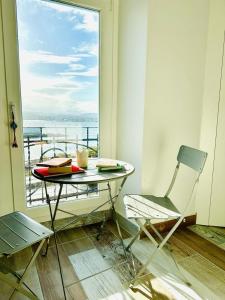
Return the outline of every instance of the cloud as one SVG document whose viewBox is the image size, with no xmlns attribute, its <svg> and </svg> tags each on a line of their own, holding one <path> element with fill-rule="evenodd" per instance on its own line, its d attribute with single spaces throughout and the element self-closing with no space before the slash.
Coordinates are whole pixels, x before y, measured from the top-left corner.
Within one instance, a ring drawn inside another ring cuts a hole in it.
<svg viewBox="0 0 225 300">
<path fill-rule="evenodd" d="M 86 68 L 85 65 L 79 64 L 73 64 L 73 63 L 69 65 L 69 68 L 73 71 L 80 71 L 85 69 Z"/>
<path fill-rule="evenodd" d="M 52 91 L 54 95 L 57 91 L 62 94 L 62 91 L 71 93 L 77 91 L 79 91 L 88 87 L 90 83 L 86 82 L 75 81 L 73 77 L 55 76 L 50 77 L 52 76 L 35 75 L 28 71 L 26 71 L 22 73 L 21 80 L 21 85 L 24 95 L 28 96 L 32 94 L 33 93 L 39 93 L 43 92 L 44 95 L 46 90 L 49 92 L 46 94 L 51 94 L 51 90 Z"/>
<path fill-rule="evenodd" d="M 75 97 L 79 97 L 80 92 L 85 89 L 90 88 L 91 82 L 75 80 L 74 76 L 66 76 L 63 74 L 56 74 L 53 76 L 39 75 L 35 74 L 30 70 L 29 66 L 34 64 L 43 63 L 67 63 L 74 71 L 76 70 L 80 72 L 85 68 L 83 65 L 73 63 L 77 60 L 72 56 L 63 56 L 52 55 L 51 53 L 39 51 L 36 58 L 33 52 L 24 51 L 24 52 L 20 59 L 21 65 L 21 91 L 24 110 L 40 112 L 42 111 L 56 113 L 70 113 L 75 109 L 80 112 L 90 112 L 89 108 L 95 106 L 90 103 L 95 101 L 90 101 L 89 105 L 83 104 L 81 100 L 76 100 Z"/>
<path fill-rule="evenodd" d="M 66 76 L 76 76 L 93 77 L 97 77 L 99 72 L 97 71 L 99 71 L 98 66 L 96 66 L 91 68 L 90 68 L 84 71 L 75 71 L 63 72 L 59 73 L 59 75 Z"/>
<path fill-rule="evenodd" d="M 79 92 L 84 89 L 90 88 L 90 82 L 78 82 L 70 77 L 61 76 L 47 77 L 34 75 L 28 72 L 21 77 L 21 87 L 23 103 L 23 109 L 26 111 L 40 112 L 42 111 L 46 113 L 48 112 L 53 114 L 56 113 L 60 114 L 76 112 L 86 113 L 87 112 L 97 112 L 97 101 L 92 101 L 95 99 L 88 101 L 83 101 L 79 99 Z"/>
<path fill-rule="evenodd" d="M 29 111 L 41 113 L 41 112 L 45 113 L 58 114 L 64 114 L 83 113 L 98 112 L 98 101 L 89 100 L 85 101 L 80 100 L 78 97 L 71 97 L 71 91 L 69 90 L 65 92 L 61 93 L 51 94 L 47 92 L 49 91 L 44 92 L 43 90 L 38 91 L 30 90 L 30 92 L 22 95 L 23 99 L 23 107 L 24 111 Z"/>
<path fill-rule="evenodd" d="M 81 112 L 94 113 L 98 113 L 98 101 L 92 101 L 94 100 L 86 101 L 79 101 L 79 100 L 75 102 L 74 109 L 75 111 L 79 112 L 83 113 Z"/>
<path fill-rule="evenodd" d="M 73 55 L 56 55 L 50 52 L 38 50 L 39 51 L 30 51 L 24 50 L 20 52 L 21 69 L 25 74 L 28 72 L 29 66 L 39 64 L 56 64 L 63 65 L 67 66 L 67 70 L 62 72 L 58 72 L 55 77 L 51 79 L 50 85 L 51 87 L 54 81 L 56 83 L 54 87 L 56 89 L 59 87 L 64 89 L 68 88 L 67 87 L 68 82 L 64 82 L 63 77 L 71 77 L 71 83 L 72 81 L 72 77 L 77 76 L 94 77 L 98 76 L 98 67 L 97 65 L 88 69 L 86 65 L 77 62 L 81 61 L 80 53 Z M 47 83 L 49 85 L 49 77 L 40 76 L 37 82 L 42 84 L 44 89 Z M 94 46 L 86 45 L 78 50 L 78 52 L 88 51 L 90 49 L 94 49 Z M 71 89 L 76 89 L 76 84 L 72 86 L 71 85 Z M 34 77 L 34 75 L 30 73 L 30 77 Z"/>
<path fill-rule="evenodd" d="M 80 22 L 75 22 L 75 24 L 74 28 L 80 30 L 82 30 L 90 32 L 98 32 L 99 28 L 99 20 L 98 13 L 96 12 L 85 10 L 81 10 L 77 13 L 81 16 L 82 16 L 82 20 Z M 76 19 L 74 20 L 76 21 Z"/>
<path fill-rule="evenodd" d="M 71 5 L 64 4 L 58 3 L 56 3 L 50 0 L 51 1 L 43 1 L 41 2 L 41 6 L 44 6 L 54 10 L 60 13 L 73 13 L 75 8 Z"/>
<path fill-rule="evenodd" d="M 23 64 L 28 65 L 39 63 L 45 63 L 64 64 L 72 64 L 81 60 L 80 57 L 79 57 L 75 55 L 57 55 L 50 52 L 40 50 L 36 51 L 31 51 L 24 50 L 20 51 L 20 59 Z"/>
<path fill-rule="evenodd" d="M 73 47 L 74 52 L 80 57 L 82 57 L 82 55 L 93 56 L 98 57 L 99 55 L 99 44 L 97 43 L 84 43 L 82 44 L 78 47 Z"/>
<path fill-rule="evenodd" d="M 29 40 L 29 32 L 28 28 L 25 23 L 20 19 L 22 18 L 18 18 L 18 25 L 19 29 L 18 32 L 18 36 L 20 43 L 23 42 L 25 42 Z"/>
<path fill-rule="evenodd" d="M 81 30 L 89 32 L 97 32 L 99 29 L 99 12 L 95 11 L 89 9 L 76 7 L 74 4 L 74 6 L 65 4 L 50 2 L 45 1 L 47 2 L 42 2 L 41 5 L 45 5 L 44 6 L 54 10 L 58 13 L 63 13 L 68 15 L 68 20 L 73 23 L 74 27 L 72 27 L 76 30 Z"/>
</svg>

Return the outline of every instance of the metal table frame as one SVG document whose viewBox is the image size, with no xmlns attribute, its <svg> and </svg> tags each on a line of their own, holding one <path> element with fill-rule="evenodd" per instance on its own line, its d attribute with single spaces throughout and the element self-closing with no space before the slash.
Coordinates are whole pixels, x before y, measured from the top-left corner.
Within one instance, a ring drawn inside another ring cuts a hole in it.
<svg viewBox="0 0 225 300">
<path fill-rule="evenodd" d="M 108 191 L 108 199 L 103 203 L 97 207 L 87 214 L 87 217 L 97 211 L 106 204 L 110 204 L 119 235 L 119 236 L 126 260 L 128 259 L 126 250 L 124 245 L 120 227 L 117 217 L 115 208 L 115 204 L 118 198 L 127 179 L 134 171 L 134 167 L 131 165 L 120 161 L 116 161 L 116 162 L 125 166 L 125 171 L 119 172 L 99 172 L 97 168 L 93 165 L 94 159 L 92 162 L 92 166 L 87 168 L 86 172 L 72 175 L 53 177 L 42 177 L 36 173 L 32 170 L 33 176 L 40 180 L 44 181 L 45 192 L 46 194 L 46 199 L 49 209 L 51 221 L 51 226 L 54 233 L 54 239 L 59 267 L 63 290 L 64 296 L 66 300 L 65 288 L 64 283 L 57 242 L 56 235 L 57 232 L 64 229 L 70 225 L 79 222 L 80 216 L 64 210 L 60 209 L 59 206 L 60 199 L 63 187 L 66 184 L 95 184 L 106 183 L 106 188 L 94 190 L 96 192 Z M 57 215 L 57 211 L 61 211 L 68 214 L 73 216 L 74 218 L 64 225 L 60 227 L 56 228 L 54 223 Z M 52 207 L 50 198 L 47 187 L 47 182 L 59 184 L 59 189 L 57 197 L 55 204 L 55 208 Z M 113 197 L 111 183 L 116 180 L 122 180 L 118 188 L 117 192 Z M 44 255 L 47 255 L 49 241 L 48 241 Z M 76 196 L 78 196 L 82 193 L 77 192 Z M 103 223 L 104 225 L 105 221 L 104 219 Z"/>
</svg>

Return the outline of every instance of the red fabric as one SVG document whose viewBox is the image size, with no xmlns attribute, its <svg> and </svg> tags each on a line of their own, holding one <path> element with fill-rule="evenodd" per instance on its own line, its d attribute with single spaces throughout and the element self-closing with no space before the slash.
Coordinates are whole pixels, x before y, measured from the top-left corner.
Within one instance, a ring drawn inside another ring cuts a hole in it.
<svg viewBox="0 0 225 300">
<path fill-rule="evenodd" d="M 34 169 L 34 170 L 37 174 L 42 176 L 45 177 L 50 176 L 48 177 L 60 176 L 58 175 L 63 176 L 64 176 L 75 173 L 79 173 L 84 172 L 84 169 L 81 168 L 75 165 L 72 165 L 72 173 L 63 173 L 51 174 L 50 175 L 48 171 L 49 167 L 39 167 Z"/>
</svg>

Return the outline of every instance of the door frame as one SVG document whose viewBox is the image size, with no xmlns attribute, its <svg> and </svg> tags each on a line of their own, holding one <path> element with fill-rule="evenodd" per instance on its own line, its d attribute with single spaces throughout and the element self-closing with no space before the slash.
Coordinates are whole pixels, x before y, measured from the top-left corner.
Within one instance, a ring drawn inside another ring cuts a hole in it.
<svg viewBox="0 0 225 300">
<path fill-rule="evenodd" d="M 0 170 L 0 189 L 1 193 L 0 210 L 0 216 L 10 212 L 14 210 L 13 203 L 13 194 L 11 172 L 11 161 L 9 145 L 9 130 L 8 126 L 9 120 L 8 122 L 7 101 L 7 95 L 5 77 L 4 49 L 3 44 L 3 38 L 2 17 L 2 13 L 1 0 L 0 3 L 0 147 L 1 151 L 0 162 L 1 167 Z"/>
<path fill-rule="evenodd" d="M 99 122 L 100 156 L 115 158 L 116 150 L 116 112 L 117 90 L 117 40 L 118 0 L 69 0 L 65 1 L 55 1 L 67 4 L 71 4 L 81 6 L 85 8 L 97 9 L 100 13 L 100 72 L 101 76 L 100 81 L 100 99 L 99 108 L 100 118 Z M 21 104 L 20 82 L 19 61 L 17 35 L 16 0 L 0 0 L 2 5 L 4 49 L 5 72 L 8 108 L 8 112 L 10 115 L 9 107 L 12 103 L 15 108 L 15 118 L 18 126 L 17 131 L 17 136 L 18 148 L 12 148 L 10 144 L 11 168 L 12 183 L 14 196 L 12 200 L 15 209 L 23 212 L 39 221 L 45 221 L 49 219 L 49 213 L 47 205 L 31 208 L 27 208 L 26 204 L 24 163 L 23 140 L 22 103 Z M 104 201 L 105 194 L 94 199 L 76 200 L 76 205 L 71 201 L 61 204 L 62 209 L 66 209 L 77 214 L 86 213 L 96 206 Z M 65 214 L 59 214 L 58 218 L 66 217 Z M 12 139 L 12 133 L 10 129 L 10 142 Z"/>
</svg>

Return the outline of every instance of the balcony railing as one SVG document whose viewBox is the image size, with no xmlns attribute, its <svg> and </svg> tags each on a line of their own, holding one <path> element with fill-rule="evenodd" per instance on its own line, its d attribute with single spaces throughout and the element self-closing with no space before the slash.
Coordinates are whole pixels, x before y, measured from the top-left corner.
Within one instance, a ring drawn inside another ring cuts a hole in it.
<svg viewBox="0 0 225 300">
<path fill-rule="evenodd" d="M 24 144 L 25 166 L 26 193 L 27 203 L 28 207 L 36 206 L 45 204 L 46 202 L 44 187 L 43 183 L 32 176 L 31 171 L 37 162 L 49 159 L 53 157 L 75 157 L 75 153 L 78 148 L 83 147 L 87 148 L 89 152 L 89 157 L 97 157 L 99 150 L 98 127 L 83 126 L 85 127 L 24 127 Z M 96 193 L 92 193 L 95 187 L 89 187 L 85 185 L 81 186 L 71 185 L 64 185 L 62 192 L 62 199 L 66 201 L 69 200 L 84 198 L 88 196 L 96 196 Z M 53 201 L 56 200 L 57 190 L 57 185 L 48 182 L 48 190 L 50 197 Z"/>
</svg>

